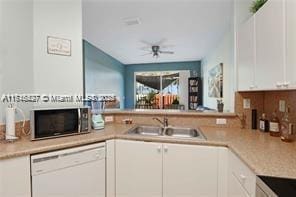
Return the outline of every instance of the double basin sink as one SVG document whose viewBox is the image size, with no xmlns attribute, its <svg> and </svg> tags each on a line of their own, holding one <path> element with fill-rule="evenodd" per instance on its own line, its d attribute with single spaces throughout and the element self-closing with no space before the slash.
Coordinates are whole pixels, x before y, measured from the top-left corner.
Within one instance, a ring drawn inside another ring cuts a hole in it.
<svg viewBox="0 0 296 197">
<path fill-rule="evenodd" d="M 167 137 L 192 139 L 201 140 L 206 140 L 205 136 L 203 134 L 200 130 L 196 129 L 179 127 L 167 127 L 149 126 L 136 126 L 127 132 L 127 134 L 132 135 L 136 135 L 162 137 Z"/>
</svg>

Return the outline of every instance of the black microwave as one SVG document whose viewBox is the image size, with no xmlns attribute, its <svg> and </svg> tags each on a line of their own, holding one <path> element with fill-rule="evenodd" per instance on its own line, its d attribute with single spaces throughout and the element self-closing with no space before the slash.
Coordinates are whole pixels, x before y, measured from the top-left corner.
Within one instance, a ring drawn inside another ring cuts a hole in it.
<svg viewBox="0 0 296 197">
<path fill-rule="evenodd" d="M 36 109 L 32 110 L 30 116 L 31 116 L 30 120 L 31 134 L 31 140 L 36 140 L 52 138 L 80 134 L 89 133 L 91 128 L 90 123 L 90 109 L 87 107 L 82 107 L 78 108 L 64 108 L 52 109 L 54 108 L 48 109 Z"/>
</svg>

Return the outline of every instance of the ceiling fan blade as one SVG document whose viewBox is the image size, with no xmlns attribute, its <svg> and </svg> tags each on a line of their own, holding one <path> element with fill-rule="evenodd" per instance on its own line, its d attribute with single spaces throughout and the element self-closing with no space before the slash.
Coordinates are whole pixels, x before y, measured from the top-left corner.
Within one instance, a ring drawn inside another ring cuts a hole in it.
<svg viewBox="0 0 296 197">
<path fill-rule="evenodd" d="M 176 46 L 174 45 L 161 45 L 160 48 L 163 49 L 174 48 Z"/>
<path fill-rule="evenodd" d="M 168 40 L 164 38 L 159 41 L 155 43 L 154 44 L 154 45 L 158 45 L 158 46 L 163 44 L 163 43 L 167 41 Z"/>
<path fill-rule="evenodd" d="M 148 47 L 143 47 L 139 48 L 140 50 L 145 51 L 151 52 L 151 47 L 149 46 L 150 47 L 146 46 Z"/>
<path fill-rule="evenodd" d="M 152 55 L 154 53 L 150 52 L 149 53 L 143 54 L 140 56 Z"/>
<path fill-rule="evenodd" d="M 142 42 L 144 44 L 149 46 L 150 48 L 153 44 L 154 46 L 154 44 L 144 40 L 140 40 L 140 42 Z"/>
<path fill-rule="evenodd" d="M 159 51 L 159 53 L 164 54 L 174 54 L 174 52 L 172 51 Z"/>
</svg>

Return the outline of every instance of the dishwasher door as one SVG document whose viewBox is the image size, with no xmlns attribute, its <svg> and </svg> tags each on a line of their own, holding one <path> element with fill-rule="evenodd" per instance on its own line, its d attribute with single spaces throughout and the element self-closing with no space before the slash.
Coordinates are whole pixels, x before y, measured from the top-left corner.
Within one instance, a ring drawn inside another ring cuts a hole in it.
<svg viewBox="0 0 296 197">
<path fill-rule="evenodd" d="M 31 165 L 32 187 L 32 197 L 105 197 L 105 143 L 97 144 L 74 148 L 31 156 Z"/>
</svg>

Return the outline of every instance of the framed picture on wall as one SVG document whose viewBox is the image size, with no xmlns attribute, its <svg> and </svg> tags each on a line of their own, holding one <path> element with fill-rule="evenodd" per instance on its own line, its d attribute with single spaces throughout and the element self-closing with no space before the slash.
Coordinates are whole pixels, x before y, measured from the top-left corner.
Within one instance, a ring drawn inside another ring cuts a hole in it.
<svg viewBox="0 0 296 197">
<path fill-rule="evenodd" d="M 71 56 L 71 40 L 62 38 L 55 37 L 49 36 L 47 38 L 47 53 L 50 54 L 66 56 Z"/>
<path fill-rule="evenodd" d="M 214 98 L 223 98 L 223 63 L 220 63 L 220 64 L 214 67 L 210 70 L 209 69 L 208 82 L 208 96 Z"/>
</svg>

